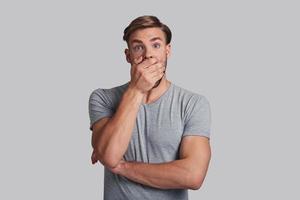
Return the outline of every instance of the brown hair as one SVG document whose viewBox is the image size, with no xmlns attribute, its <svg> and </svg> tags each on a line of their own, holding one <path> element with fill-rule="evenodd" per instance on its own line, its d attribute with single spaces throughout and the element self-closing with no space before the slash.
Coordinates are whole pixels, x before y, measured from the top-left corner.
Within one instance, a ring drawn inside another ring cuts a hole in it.
<svg viewBox="0 0 300 200">
<path fill-rule="evenodd" d="M 171 31 L 168 26 L 160 22 L 160 21 L 157 17 L 148 15 L 144 15 L 146 16 L 142 16 L 138 17 L 131 22 L 125 29 L 124 31 L 123 40 L 127 42 L 127 44 L 128 44 L 130 36 L 133 32 L 139 29 L 142 29 L 156 27 L 160 28 L 165 34 L 166 44 L 169 44 L 171 41 L 172 35 Z"/>
</svg>

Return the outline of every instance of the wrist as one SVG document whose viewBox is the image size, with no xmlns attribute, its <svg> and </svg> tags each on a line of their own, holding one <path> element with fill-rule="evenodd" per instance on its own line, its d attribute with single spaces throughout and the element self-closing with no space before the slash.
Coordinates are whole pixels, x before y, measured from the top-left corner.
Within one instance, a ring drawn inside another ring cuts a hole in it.
<svg viewBox="0 0 300 200">
<path fill-rule="evenodd" d="M 124 176 L 127 174 L 128 170 L 127 170 L 129 167 L 128 162 L 124 160 L 121 160 L 118 165 L 114 168 L 109 169 L 113 172 L 113 173 Z"/>
<path fill-rule="evenodd" d="M 137 176 L 136 175 L 136 164 L 139 162 L 133 161 L 126 161 L 123 163 L 122 170 L 120 171 L 122 176 L 129 177 Z"/>
<path fill-rule="evenodd" d="M 138 103 L 141 103 L 145 95 L 144 93 L 135 87 L 133 85 L 129 84 L 127 89 L 126 92 L 129 96 L 133 97 Z"/>
</svg>

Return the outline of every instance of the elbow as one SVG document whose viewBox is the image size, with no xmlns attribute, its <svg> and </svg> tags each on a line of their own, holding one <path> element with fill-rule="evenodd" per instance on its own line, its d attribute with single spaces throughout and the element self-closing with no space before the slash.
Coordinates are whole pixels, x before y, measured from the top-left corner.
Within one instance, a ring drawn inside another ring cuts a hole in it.
<svg viewBox="0 0 300 200">
<path fill-rule="evenodd" d="M 204 178 L 203 177 L 198 175 L 198 176 L 193 175 L 190 179 L 188 186 L 188 189 L 195 190 L 199 190 L 201 187 L 204 180 Z"/>
<path fill-rule="evenodd" d="M 120 160 L 108 158 L 104 159 L 99 161 L 106 167 L 110 169 L 112 169 L 116 167 L 117 167 L 118 164 Z"/>
<path fill-rule="evenodd" d="M 102 151 L 98 151 L 98 159 L 102 165 L 110 169 L 115 168 L 117 166 L 121 159 L 117 158 L 118 157 L 108 153 L 103 153 Z"/>
<path fill-rule="evenodd" d="M 199 190 L 201 188 L 202 184 L 203 183 L 199 181 L 197 182 L 191 183 L 190 187 L 189 188 L 189 189 L 194 190 Z"/>
</svg>

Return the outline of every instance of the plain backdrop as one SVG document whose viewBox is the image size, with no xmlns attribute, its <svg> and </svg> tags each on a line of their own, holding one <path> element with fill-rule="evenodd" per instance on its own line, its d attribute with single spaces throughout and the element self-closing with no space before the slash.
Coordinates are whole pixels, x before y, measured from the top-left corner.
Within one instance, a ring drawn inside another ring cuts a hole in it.
<svg viewBox="0 0 300 200">
<path fill-rule="evenodd" d="M 173 33 L 172 46 L 172 55 L 168 63 L 167 76 L 170 81 L 182 87 L 206 96 L 210 103 L 212 112 L 212 130 L 211 134 L 212 158 L 209 170 L 204 183 L 200 190 L 188 192 L 191 200 L 204 199 L 208 200 L 225 199 L 299 199 L 299 149 L 300 130 L 299 125 L 299 84 L 300 53 L 299 26 L 299 2 L 290 0 L 212 1 L 86 1 L 72 0 L 24 1 L 5 0 L 0 2 L 0 90 L 1 94 L 0 115 L 0 163 L 0 199 L 102 199 L 103 191 L 103 167 L 99 164 L 95 166 L 90 163 L 91 150 L 88 109 L 88 97 L 95 88 L 110 88 L 127 82 L 130 77 L 130 65 L 125 61 L 124 50 L 126 44 L 122 39 L 124 28 L 135 18 L 142 15 L 155 15 L 170 27 Z"/>
</svg>

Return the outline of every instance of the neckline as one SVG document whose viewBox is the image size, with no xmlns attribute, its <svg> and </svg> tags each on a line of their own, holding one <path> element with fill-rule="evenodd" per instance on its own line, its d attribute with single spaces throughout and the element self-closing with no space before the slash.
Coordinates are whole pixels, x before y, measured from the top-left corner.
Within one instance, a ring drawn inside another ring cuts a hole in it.
<svg viewBox="0 0 300 200">
<path fill-rule="evenodd" d="M 150 103 L 141 103 L 142 106 L 147 107 L 153 106 L 157 104 L 161 101 L 162 101 L 162 99 L 166 97 L 171 90 L 172 86 L 173 88 L 173 83 L 170 81 L 169 81 L 170 83 L 169 87 L 165 90 L 167 91 L 164 91 L 160 97 L 154 101 Z"/>
</svg>

